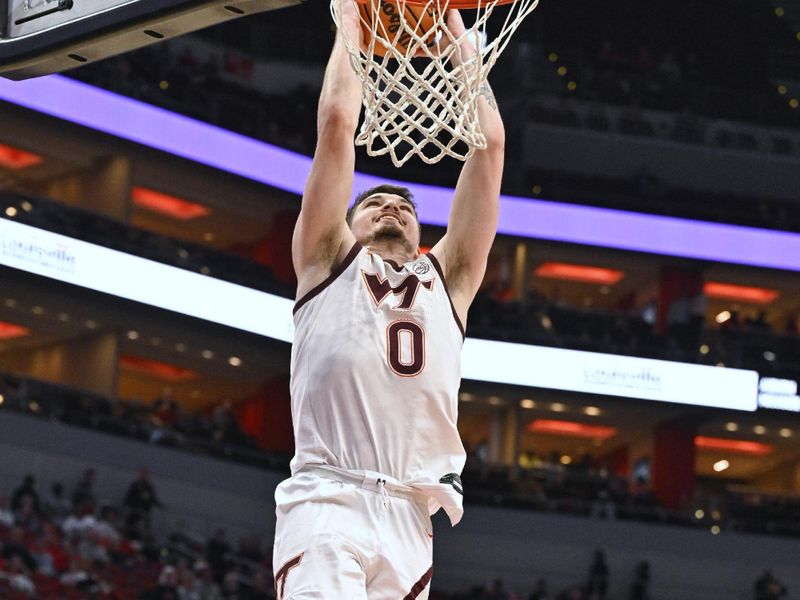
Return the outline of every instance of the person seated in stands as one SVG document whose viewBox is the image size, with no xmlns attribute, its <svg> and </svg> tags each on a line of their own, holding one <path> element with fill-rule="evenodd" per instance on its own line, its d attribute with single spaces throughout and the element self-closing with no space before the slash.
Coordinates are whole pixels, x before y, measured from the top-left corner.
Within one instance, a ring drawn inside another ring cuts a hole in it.
<svg viewBox="0 0 800 600">
<path fill-rule="evenodd" d="M 35 500 L 33 496 L 27 495 L 23 495 L 18 503 L 18 507 L 14 512 L 14 520 L 16 525 L 30 532 L 37 533 L 41 532 L 42 521 L 40 513 L 36 509 Z"/>
<path fill-rule="evenodd" d="M 2 546 L 2 557 L 8 565 L 14 557 L 18 557 L 22 562 L 27 570 L 33 573 L 37 568 L 37 563 L 35 559 L 28 549 L 26 542 L 24 530 L 18 527 L 12 527 L 9 532 L 8 538 Z"/>
</svg>

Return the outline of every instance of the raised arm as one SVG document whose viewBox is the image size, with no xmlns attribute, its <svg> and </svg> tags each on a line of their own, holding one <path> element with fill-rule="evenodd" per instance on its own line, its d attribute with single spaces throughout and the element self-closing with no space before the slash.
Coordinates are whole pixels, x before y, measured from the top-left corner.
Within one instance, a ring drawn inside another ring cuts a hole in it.
<svg viewBox="0 0 800 600">
<path fill-rule="evenodd" d="M 484 83 L 478 102 L 480 124 L 486 139 L 487 147 L 472 154 L 463 167 L 456 187 L 446 234 L 431 251 L 442 264 L 447 280 L 449 292 L 455 308 L 462 322 L 466 323 L 468 309 L 483 279 L 489 254 L 497 228 L 499 197 L 504 165 L 505 129 L 492 90 L 488 83 Z M 451 11 L 448 17 L 448 27 L 457 39 L 464 30 L 463 22 L 457 11 Z M 463 39 L 461 46 L 461 56 L 467 61 L 477 52 L 468 39 Z"/>
<path fill-rule="evenodd" d="M 343 38 L 344 32 L 339 30 L 326 70 L 318 108 L 318 137 L 312 168 L 304 190 L 300 215 L 295 228 L 292 245 L 293 262 L 298 281 L 297 298 L 301 297 L 326 278 L 356 241 L 345 221 L 346 211 L 352 192 L 355 159 L 354 138 L 358 124 L 361 85 L 352 69 Z M 358 41 L 361 31 L 354 0 L 337 0 L 341 3 L 342 23 L 347 35 Z"/>
</svg>

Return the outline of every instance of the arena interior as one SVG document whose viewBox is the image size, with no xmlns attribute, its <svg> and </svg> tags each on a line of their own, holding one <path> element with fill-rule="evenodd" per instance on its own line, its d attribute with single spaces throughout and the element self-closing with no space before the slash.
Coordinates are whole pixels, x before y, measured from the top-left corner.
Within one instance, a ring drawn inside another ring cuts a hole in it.
<svg viewBox="0 0 800 600">
<path fill-rule="evenodd" d="M 432 600 L 775 600 L 800 594 L 800 121 L 800 6 L 781 0 L 705 0 L 701 2 L 541 0 L 490 74 L 507 130 L 501 223 L 482 288 L 469 313 L 458 424 L 469 457 L 463 474 L 466 514 L 456 529 L 437 515 Z M 274 599 L 271 558 L 276 484 L 286 477 L 293 446 L 288 386 L 294 277 L 290 241 L 316 133 L 316 103 L 334 34 L 327 1 L 316 1 L 253 15 L 50 76 L 0 84 L 0 597 L 11 599 Z M 375 177 L 407 182 L 417 194 L 426 248 L 442 236 L 444 222 L 431 199 L 452 189 L 461 163 L 411 161 L 402 168 L 357 152 L 357 186 Z"/>
</svg>

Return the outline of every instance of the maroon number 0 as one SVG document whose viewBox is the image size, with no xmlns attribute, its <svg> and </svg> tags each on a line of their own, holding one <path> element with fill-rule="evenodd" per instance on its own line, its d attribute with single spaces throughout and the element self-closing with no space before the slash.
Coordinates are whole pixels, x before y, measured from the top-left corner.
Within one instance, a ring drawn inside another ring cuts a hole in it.
<svg viewBox="0 0 800 600">
<path fill-rule="evenodd" d="M 413 377 L 421 373 L 425 365 L 425 336 L 423 328 L 415 322 L 406 320 L 398 320 L 389 324 L 387 328 L 387 361 L 391 369 L 398 375 L 405 377 Z M 403 360 L 401 353 L 401 336 L 404 332 L 411 337 L 410 351 L 410 360 Z"/>
</svg>

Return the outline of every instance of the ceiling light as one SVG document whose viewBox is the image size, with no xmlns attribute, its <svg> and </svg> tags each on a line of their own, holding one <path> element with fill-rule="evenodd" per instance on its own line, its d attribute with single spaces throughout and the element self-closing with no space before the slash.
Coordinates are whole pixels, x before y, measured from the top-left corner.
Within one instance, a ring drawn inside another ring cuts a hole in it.
<svg viewBox="0 0 800 600">
<path fill-rule="evenodd" d="M 70 319 L 70 315 L 66 313 L 61 313 L 57 316 L 58 320 L 64 322 L 68 322 Z"/>
<path fill-rule="evenodd" d="M 555 412 L 563 412 L 567 409 L 566 408 L 565 404 L 557 402 L 551 404 L 551 410 Z"/>
<path fill-rule="evenodd" d="M 728 310 L 724 310 L 716 315 L 715 320 L 718 324 L 721 324 L 727 321 L 731 318 L 731 314 Z"/>
<path fill-rule="evenodd" d="M 788 428 L 781 428 L 779 431 L 779 435 L 784 438 L 788 438 L 792 436 L 793 434 L 792 430 Z"/>
<path fill-rule="evenodd" d="M 186 221 L 206 216 L 212 212 L 208 207 L 180 198 L 148 188 L 136 186 L 131 190 L 131 198 L 134 205 L 155 212 L 162 214 L 177 220 Z"/>
<path fill-rule="evenodd" d="M 532 433 L 539 433 L 587 439 L 605 439 L 610 438 L 616 435 L 617 431 L 614 427 L 593 425 L 588 425 L 577 422 L 546 419 L 536 419 L 528 425 L 527 430 Z"/>
<path fill-rule="evenodd" d="M 470 393 L 465 392 L 461 392 L 459 395 L 459 400 L 463 401 L 464 402 L 470 402 L 474 400 L 474 395 Z"/>
<path fill-rule="evenodd" d="M 186 350 L 186 345 L 183 343 L 177 343 L 175 347 L 176 351 L 181 352 L 185 352 Z"/>
<path fill-rule="evenodd" d="M 242 359 L 236 356 L 232 356 L 228 358 L 228 362 L 231 366 L 238 367 L 242 364 Z"/>
<path fill-rule="evenodd" d="M 717 525 L 713 525 L 710 529 L 710 531 L 712 534 L 713 535 L 717 535 L 721 532 L 721 528 Z"/>
<path fill-rule="evenodd" d="M 34 314 L 38 315 L 42 315 L 45 311 L 43 307 L 38 305 L 37 306 L 33 306 L 31 310 Z"/>
<path fill-rule="evenodd" d="M 160 346 L 162 342 L 161 338 L 157 337 L 152 337 L 150 340 L 151 345 L 156 346 Z"/>
<path fill-rule="evenodd" d="M 5 399 L 3 395 L 4 394 L 0 394 L 0 406 L 4 403 Z"/>
<path fill-rule="evenodd" d="M 30 401 L 28 405 L 29 410 L 32 412 L 39 412 L 41 408 L 37 401 Z"/>
<path fill-rule="evenodd" d="M 188 369 L 171 364 L 131 355 L 123 354 L 120 358 L 119 365 L 126 370 L 144 374 L 159 379 L 173 383 L 180 382 L 197 378 L 197 373 Z"/>
<path fill-rule="evenodd" d="M 763 456 L 771 454 L 775 448 L 770 444 L 746 440 L 738 440 L 726 438 L 719 438 L 704 436 L 695 436 L 695 447 L 705 450 L 710 450 L 732 452 L 757 456 Z"/>
<path fill-rule="evenodd" d="M 767 428 L 762 425 L 755 425 L 753 429 L 754 433 L 758 435 L 763 435 L 766 433 L 766 429 Z"/>
<path fill-rule="evenodd" d="M 707 355 L 710 351 L 710 347 L 706 344 L 702 344 L 699 350 L 702 355 Z"/>
<path fill-rule="evenodd" d="M 209 242 L 213 241 L 215 238 L 215 234 L 211 232 L 206 232 L 203 236 L 204 241 Z"/>
<path fill-rule="evenodd" d="M 765 304 L 772 302 L 780 296 L 779 292 L 773 289 L 719 282 L 715 282 L 709 281 L 704 284 L 704 294 L 709 297 L 738 300 L 752 303 Z"/>
<path fill-rule="evenodd" d="M 211 359 L 214 357 L 214 353 L 210 350 L 206 350 L 201 351 L 201 356 L 205 359 Z"/>
<path fill-rule="evenodd" d="M 705 514 L 703 510 L 701 509 L 697 509 L 694 514 L 694 515 L 697 520 L 700 520 L 704 518 Z"/>
<path fill-rule="evenodd" d="M 16 148 L 4 144 L 0 144 L 0 167 L 17 170 L 33 166 L 42 162 L 42 158 L 35 154 Z"/>
<path fill-rule="evenodd" d="M 624 274 L 622 271 L 601 267 L 574 264 L 557 262 L 545 262 L 535 269 L 534 274 L 539 277 L 575 281 L 598 284 L 611 285 L 615 284 L 623 278 Z"/>
<path fill-rule="evenodd" d="M 11 218 L 15 217 L 17 214 L 17 210 L 15 207 L 11 206 L 6 208 L 5 212 L 6 216 L 10 217 Z"/>
<path fill-rule="evenodd" d="M 764 351 L 763 356 L 764 359 L 769 362 L 773 362 L 775 361 L 777 357 L 775 353 L 771 351 L 767 350 L 768 351 Z"/>
<path fill-rule="evenodd" d="M 14 308 L 17 306 L 17 302 L 15 299 L 11 298 L 6 298 L 4 301 L 4 305 L 9 308 Z"/>
<path fill-rule="evenodd" d="M 0 340 L 7 340 L 26 336 L 30 334 L 30 330 L 28 328 L 15 324 L 0 321 Z"/>
<path fill-rule="evenodd" d="M 200 270 L 201 274 L 205 275 L 209 275 L 211 271 L 210 270 L 207 266 L 202 266 Z"/>
<path fill-rule="evenodd" d="M 729 468 L 730 464 L 729 461 L 725 460 L 719 460 L 713 464 L 713 470 L 716 472 L 721 472 Z"/>
<path fill-rule="evenodd" d="M 601 413 L 601 409 L 597 407 L 593 406 L 588 406 L 583 411 L 586 415 L 591 416 L 599 416 Z"/>
<path fill-rule="evenodd" d="M 522 399 L 520 402 L 520 406 L 525 409 L 531 409 L 535 408 L 535 401 L 531 399 Z"/>
<path fill-rule="evenodd" d="M 490 396 L 488 399 L 489 404 L 497 406 L 504 404 L 503 399 L 497 396 Z"/>
<path fill-rule="evenodd" d="M 25 212 L 30 213 L 33 209 L 33 205 L 27 200 L 25 200 L 20 203 L 21 207 Z"/>
<path fill-rule="evenodd" d="M 739 427 L 737 423 L 733 422 L 727 422 L 724 427 L 726 431 L 733 432 L 738 431 Z"/>
<path fill-rule="evenodd" d="M 542 327 L 547 331 L 551 331 L 553 327 L 553 325 L 552 321 L 548 315 L 544 314 L 540 316 L 540 320 Z"/>
<path fill-rule="evenodd" d="M 137 331 L 133 330 L 131 330 L 127 332 L 127 338 L 130 340 L 135 340 L 139 339 L 140 335 Z"/>
<path fill-rule="evenodd" d="M 561 464 L 566 465 L 572 464 L 572 460 L 570 456 L 566 455 L 562 455 L 560 459 Z"/>
<path fill-rule="evenodd" d="M 85 322 L 85 326 L 89 329 L 96 329 L 98 325 L 94 320 L 86 320 Z"/>
</svg>

